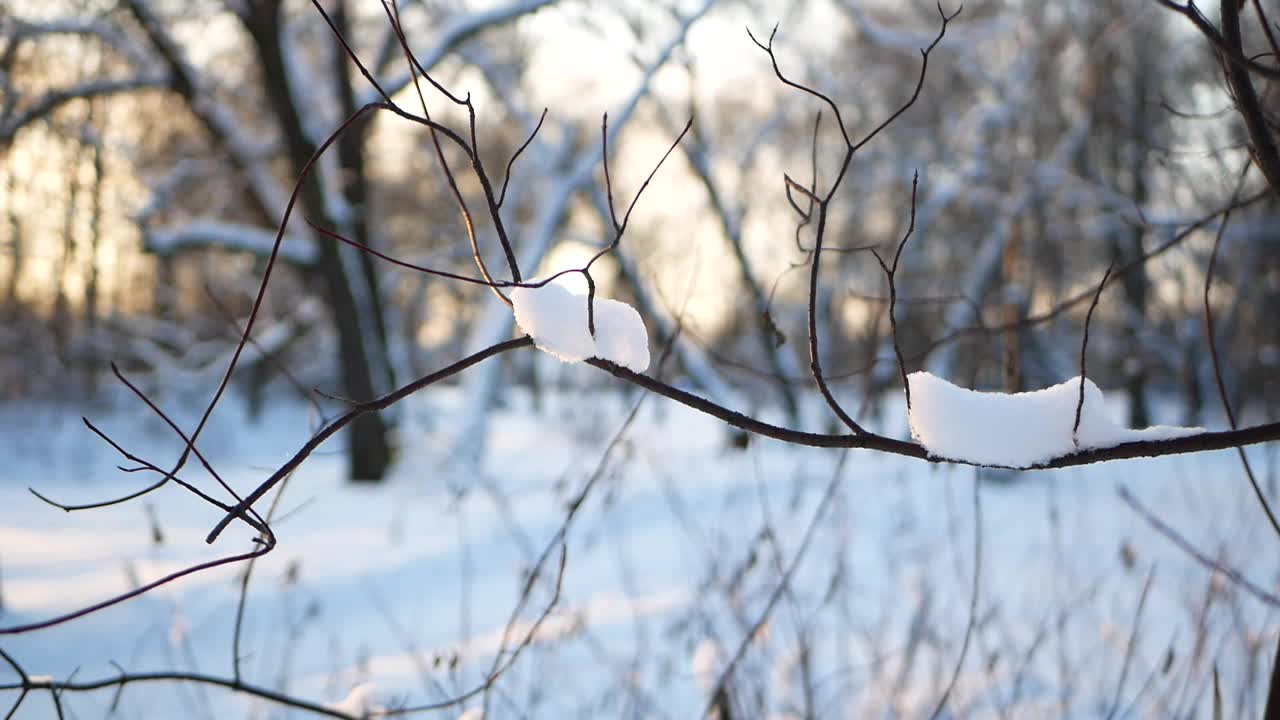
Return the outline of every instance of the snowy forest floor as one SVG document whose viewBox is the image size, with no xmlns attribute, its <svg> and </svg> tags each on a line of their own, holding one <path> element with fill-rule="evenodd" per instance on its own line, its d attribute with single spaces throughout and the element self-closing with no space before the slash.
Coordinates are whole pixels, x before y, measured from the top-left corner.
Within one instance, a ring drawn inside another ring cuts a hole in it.
<svg viewBox="0 0 1280 720">
<path fill-rule="evenodd" d="M 815 513 L 839 464 L 840 452 L 789 447 L 756 438 L 738 450 L 720 422 L 651 397 L 617 446 L 571 529 L 561 601 L 532 644 L 489 696 L 489 717 L 697 717 L 719 672 L 756 624 L 817 515 L 811 544 L 727 683 L 740 718 L 927 717 L 947 686 L 964 642 L 973 588 L 976 517 L 982 519 L 977 609 L 968 651 L 945 717 L 1208 717 L 1217 672 L 1225 717 L 1260 715 L 1278 628 L 1275 609 L 1177 548 L 1118 495 L 1121 486 L 1201 550 L 1270 592 L 1280 584 L 1280 554 L 1233 451 L 983 478 L 975 507 L 975 470 L 857 451 L 848 454 L 828 507 Z M 363 683 L 372 701 L 387 707 L 445 699 L 475 685 L 490 666 L 529 568 L 562 525 L 568 503 L 592 473 L 636 398 L 593 390 L 531 396 L 514 390 L 493 420 L 481 468 L 445 470 L 450 424 L 464 400 L 448 389 L 435 389 L 400 406 L 400 455 L 393 477 L 376 487 L 347 484 L 340 441 L 326 445 L 290 479 L 273 522 L 281 545 L 254 567 L 243 633 L 242 674 L 250 682 L 324 703 L 338 702 Z M 26 487 L 63 502 L 87 502 L 133 490 L 150 480 L 114 470 L 121 459 L 80 424 L 83 413 L 127 448 L 163 466 L 177 457 L 178 443 L 145 408 L 121 403 L 111 410 L 23 404 L 0 409 L 0 626 L 32 621 L 88 604 L 183 566 L 249 548 L 249 533 L 236 524 L 211 548 L 203 538 L 221 514 L 175 486 L 114 508 L 67 514 L 39 502 Z M 225 568 L 182 580 L 136 600 L 56 628 L 0 641 L 31 674 L 86 680 L 149 670 L 195 671 L 229 677 L 241 568 Z M 233 398 L 218 411 L 201 447 L 237 490 L 249 490 L 304 442 L 314 416 L 300 403 L 281 400 L 251 423 Z M 69 717 L 304 718 L 303 713 L 210 687 L 157 682 L 126 686 L 112 715 L 113 690 L 63 696 Z M 520 620 L 530 623 L 550 595 L 554 554 Z M 1249 450 L 1265 486 L 1276 483 L 1276 447 Z M 24 702 L 18 718 L 53 717 L 46 692 Z M 480 697 L 426 717 L 456 717 L 481 703 Z M 880 429 L 903 437 L 903 417 L 890 411 Z M 5 710 L 17 694 L 0 692 Z"/>
</svg>

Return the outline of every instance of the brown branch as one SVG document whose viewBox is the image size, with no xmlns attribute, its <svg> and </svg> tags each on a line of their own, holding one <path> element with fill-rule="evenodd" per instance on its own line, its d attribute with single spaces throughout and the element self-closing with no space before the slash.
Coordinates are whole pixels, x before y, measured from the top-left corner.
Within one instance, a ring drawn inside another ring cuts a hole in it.
<svg viewBox="0 0 1280 720">
<path fill-rule="evenodd" d="M 726 422 L 740 429 L 793 444 L 817 447 L 874 450 L 941 463 L 976 464 L 967 461 L 931 456 L 922 445 L 869 433 L 846 435 L 809 433 L 776 426 L 737 412 L 651 377 L 640 374 L 606 360 L 592 358 L 586 362 L 629 382 Z M 490 357 L 512 350 L 534 346 L 532 338 L 524 336 L 488 348 L 373 401 L 358 404 L 319 431 L 288 461 L 223 517 L 209 534 L 206 541 L 212 543 L 233 519 L 242 515 L 254 503 L 295 469 L 324 441 L 361 414 L 386 408 L 422 388 L 442 380 Z M 1280 422 L 1237 430 L 1205 433 L 1162 440 L 1139 441 L 1069 453 L 1027 469 L 1045 469 L 1082 465 L 1105 461 L 1208 451 L 1271 441 L 1280 439 Z M 30 632 L 73 620 L 140 595 L 159 586 L 206 569 L 250 559 L 270 551 L 275 545 L 266 543 L 258 550 L 193 566 L 104 601 L 46 621 L 0 629 L 0 635 Z"/>
<path fill-rule="evenodd" d="M 640 198 L 671 154 L 689 132 L 694 121 L 691 116 L 681 131 L 652 169 L 634 195 L 621 221 L 618 220 L 614 207 L 612 185 L 608 168 L 607 125 L 607 112 L 602 118 L 602 139 L 601 150 L 606 186 L 606 191 L 610 220 L 614 229 L 614 236 L 611 242 L 592 256 L 580 271 L 588 283 L 588 327 L 591 337 L 595 337 L 594 306 L 595 282 L 590 273 L 591 266 L 602 257 L 616 250 L 620 244 L 629 222 L 630 217 Z"/>
<path fill-rule="evenodd" d="M 1170 0 L 1156 0 L 1162 5 L 1187 17 L 1192 23 L 1211 43 L 1215 49 L 1224 53 L 1223 60 L 1238 67 L 1271 80 L 1280 80 L 1280 68 L 1273 68 L 1244 57 L 1240 52 L 1232 53 L 1226 52 L 1228 44 L 1222 33 L 1209 22 L 1192 0 L 1180 5 Z M 1234 9 L 1238 16 L 1239 6 Z"/>
<path fill-rule="evenodd" d="M 225 557 L 190 566 L 164 576 L 154 581 L 140 585 L 132 590 L 113 596 L 107 599 L 49 619 L 8 627 L 0 627 L 0 635 L 18 635 L 57 626 L 89 615 L 139 596 L 184 577 L 211 569 L 244 561 L 263 555 L 275 548 L 273 542 L 260 543 L 258 548 L 250 552 Z M 244 512 L 244 508 L 236 508 L 227 517 L 235 518 Z"/>
<path fill-rule="evenodd" d="M 225 688 L 234 692 L 266 700 L 282 706 L 306 711 L 319 715 L 347 720 L 361 720 L 359 716 L 350 715 L 323 704 L 308 701 L 263 687 L 227 678 L 198 673 L 176 672 L 146 672 L 142 673 L 123 673 L 117 677 L 86 681 L 33 680 L 26 676 L 22 683 L 0 684 L 0 691 L 21 690 L 25 693 L 33 689 L 48 690 L 60 693 L 73 692 L 92 692 L 112 688 L 119 688 L 132 683 L 143 684 L 153 682 L 186 682 Z"/>
<path fill-rule="evenodd" d="M 832 393 L 822 371 L 817 328 L 817 301 L 821 251 L 827 218 L 828 202 L 824 199 L 817 204 L 818 213 L 810 273 L 807 314 L 808 344 L 811 372 L 821 394 L 829 407 L 846 426 L 858 434 L 867 434 L 866 430 L 859 425 L 841 406 Z"/>
<path fill-rule="evenodd" d="M 915 229 L 918 181 L 918 171 L 913 174 L 910 217 L 909 227 L 898 244 L 893 259 L 892 265 L 887 264 L 874 247 L 870 250 L 887 278 L 889 290 L 888 311 L 893 345 L 904 390 L 905 400 L 908 412 L 911 408 L 911 395 L 904 355 L 902 351 L 896 315 L 897 297 L 896 275 L 903 250 Z"/>
<path fill-rule="evenodd" d="M 234 507 L 208 495 L 193 485 L 175 475 L 167 474 L 162 468 L 127 451 L 86 418 L 81 419 L 88 429 L 127 459 L 138 464 L 135 468 L 118 468 L 126 472 L 145 470 L 160 474 L 162 478 L 151 485 L 123 496 L 108 500 L 82 504 L 66 504 L 55 501 L 32 488 L 28 488 L 29 492 L 42 501 L 65 512 L 71 512 L 102 508 L 123 503 L 146 495 L 172 481 L 203 500 L 227 512 L 231 512 Z M 254 519 L 244 515 L 240 517 L 258 532 L 267 533 L 266 527 Z"/>
<path fill-rule="evenodd" d="M 1280 44 L 1272 28 L 1271 23 L 1264 10 L 1260 0 L 1253 0 L 1252 4 L 1258 16 L 1260 24 L 1271 48 L 1271 55 L 1274 61 L 1280 62 Z"/>
<path fill-rule="evenodd" d="M 1214 317 L 1210 298 L 1217 259 L 1223 236 L 1230 219 L 1230 209 L 1225 214 L 1216 234 L 1206 270 L 1203 301 L 1206 340 L 1209 347 L 1215 382 L 1219 397 L 1229 424 L 1233 430 L 1237 428 L 1237 420 L 1227 392 L 1216 340 Z M 1280 525 L 1256 477 L 1246 454 L 1242 448 L 1236 449 L 1244 471 L 1256 498 L 1277 537 L 1280 537 Z M 1235 193 L 1238 194 L 1243 185 L 1249 167 L 1247 163 L 1242 169 Z"/>
<path fill-rule="evenodd" d="M 757 637 L 777 604 L 786 593 L 790 591 L 792 577 L 807 552 L 818 526 L 837 492 L 849 453 L 842 453 L 837 462 L 831 478 L 823 495 L 820 499 L 798 547 L 790 562 L 783 571 L 780 581 L 769 597 L 765 607 L 751 627 L 743 636 L 734 654 L 719 675 L 708 705 L 699 717 L 707 718 L 713 717 L 712 712 L 721 697 L 726 691 L 728 681 L 737 665 L 741 661 L 750 645 Z"/>
<path fill-rule="evenodd" d="M 503 181 L 497 203 L 497 207 L 501 208 L 505 200 L 513 166 L 522 153 L 529 147 L 536 137 L 542 127 L 548 113 L 548 109 L 544 108 L 534 128 L 526 139 L 513 154 L 508 161 L 504 175 Z"/>
<path fill-rule="evenodd" d="M 1280 597 L 1252 582 L 1239 571 L 1212 559 L 1206 554 L 1198 549 L 1188 540 L 1138 501 L 1126 487 L 1121 484 L 1117 491 L 1121 499 L 1127 504 L 1152 527 L 1176 545 L 1184 552 L 1211 572 L 1220 573 L 1260 601 L 1271 607 L 1280 608 Z"/>
<path fill-rule="evenodd" d="M 387 408 L 423 388 L 445 379 L 486 359 L 507 351 L 533 345 L 532 337 L 524 336 L 486 348 L 451 365 L 422 377 L 376 399 L 354 405 L 345 413 L 326 425 L 314 435 L 287 461 L 248 495 L 229 513 L 221 519 L 205 539 L 212 544 L 234 518 L 236 513 L 243 512 L 300 465 L 317 447 L 334 434 L 361 415 Z"/>
<path fill-rule="evenodd" d="M 719 405 L 694 394 L 635 372 L 606 360 L 594 358 L 585 361 L 620 378 L 723 421 L 739 429 L 792 444 L 826 448 L 850 448 L 877 451 L 940 463 L 977 465 L 969 461 L 932 455 L 921 445 L 872 433 L 858 434 L 822 434 L 795 430 L 771 424 Z M 1168 439 L 1132 441 L 1112 446 L 1080 450 L 1051 459 L 1021 470 L 1038 470 L 1078 466 L 1110 461 L 1211 451 L 1280 440 L 1280 421 L 1237 430 L 1208 432 Z"/>
<path fill-rule="evenodd" d="M 488 692 L 494 684 L 514 663 L 520 654 L 532 643 L 541 627 L 559 601 L 562 591 L 567 559 L 567 537 L 574 520 L 597 484 L 604 477 L 608 461 L 635 420 L 648 394 L 644 393 L 636 400 L 627 416 L 613 435 L 591 473 L 578 491 L 568 503 L 565 516 L 527 575 L 519 599 L 510 614 L 502 635 L 500 647 L 484 681 L 469 690 L 444 701 L 400 709 L 388 715 L 395 715 L 443 709 L 455 706 L 483 693 L 487 704 Z M 550 555 L 557 547 L 560 551 L 559 565 L 552 595 L 537 618 L 511 653 L 504 658 L 503 654 L 508 636 L 520 613 L 528 601 Z M 655 374 L 660 375 L 675 343 L 676 337 L 680 330 L 679 325 L 666 344 L 656 364 Z"/>
<path fill-rule="evenodd" d="M 845 426 L 859 435 L 868 434 L 841 406 L 830 389 L 822 370 L 817 327 L 817 295 L 822 247 L 826 229 L 827 215 L 829 204 L 848 172 L 854 154 L 915 104 L 922 90 L 927 73 L 930 54 L 945 35 L 949 23 L 958 15 L 962 8 L 949 15 L 939 5 L 938 10 L 941 17 L 941 27 L 929 46 L 921 49 L 922 62 L 914 89 L 909 98 L 892 113 L 856 143 L 852 141 L 837 103 L 828 95 L 808 85 L 791 80 L 781 71 L 773 46 L 777 30 L 775 25 L 766 44 L 761 42 L 748 30 L 749 37 L 770 59 L 775 75 L 783 84 L 816 98 L 831 108 L 845 144 L 845 150 L 836 176 L 827 191 L 820 197 L 784 175 L 789 202 L 808 222 L 809 214 L 802 212 L 790 197 L 790 189 L 807 196 L 817 209 L 814 244 L 811 256 L 807 329 L 811 374 L 826 404 Z"/>
<path fill-rule="evenodd" d="M 0 656 L 12 669 L 19 676 L 21 692 L 11 708 L 5 716 L 4 720 L 9 720 L 14 716 L 31 689 L 31 679 L 23 667 L 10 655 L 0 648 Z"/>
<path fill-rule="evenodd" d="M 1252 157 L 1274 192 L 1280 197 L 1280 153 L 1252 82 L 1249 69 L 1237 62 L 1223 61 L 1223 68 L 1227 81 L 1235 100 L 1237 109 L 1243 120 L 1250 140 Z M 1243 57 L 1242 42 L 1239 20 L 1239 0 L 1221 0 L 1222 54 L 1229 60 Z"/>
<path fill-rule="evenodd" d="M 1128 674 L 1133 661 L 1142 617 L 1150 588 L 1154 578 L 1155 570 L 1154 565 L 1149 571 L 1140 593 L 1126 646 L 1125 654 L 1110 711 L 1108 712 L 1106 720 L 1113 720 L 1119 711 L 1121 698 Z"/>
<path fill-rule="evenodd" d="M 481 252 L 472 213 L 463 195 L 451 166 L 445 154 L 437 133 L 432 129 L 430 135 L 437 159 L 458 208 L 472 251 L 473 260 L 481 274 L 500 301 L 509 306 L 513 305 L 510 299 L 494 286 L 494 281 Z M 424 117 L 431 118 L 419 80 L 417 62 L 404 36 L 399 17 L 397 5 L 384 2 L 383 6 L 398 40 L 408 66 L 417 98 Z M 472 143 L 467 156 L 476 151 L 474 144 L 474 113 L 469 96 L 464 100 L 456 98 L 433 79 L 424 70 L 423 74 L 429 82 L 456 103 L 467 107 L 472 123 Z"/>
<path fill-rule="evenodd" d="M 483 164 L 477 141 L 476 114 L 469 94 L 464 98 L 459 98 L 434 79 L 422 65 L 409 48 L 408 43 L 404 36 L 395 4 L 384 0 L 383 5 L 409 62 L 411 71 L 415 68 L 440 92 L 453 102 L 467 110 L 471 144 L 471 148 L 468 154 L 475 176 L 480 183 L 499 242 L 505 255 L 513 281 L 522 281 L 521 272 L 501 216 L 498 199 Z M 422 93 L 419 88 L 419 99 Z M 417 83 L 415 75 L 415 88 Z"/>
<path fill-rule="evenodd" d="M 1084 290 L 1060 302 L 1048 310 L 1013 321 L 988 324 L 979 320 L 979 324 L 957 328 L 935 339 L 919 352 L 906 358 L 911 361 L 921 361 L 938 348 L 968 336 L 1026 329 L 1047 323 L 1080 305 L 1091 300 L 1096 288 Z M 1136 270 L 1145 263 L 1179 246 L 1194 234 L 1230 209 L 1252 206 L 1271 196 L 1271 191 L 1267 189 L 1204 215 L 1192 222 L 1164 243 L 1118 267 L 1112 272 L 1113 280 Z M 776 377 L 776 373 L 772 373 L 726 358 L 711 348 L 704 347 L 708 354 L 720 362 L 763 377 Z M 846 379 L 872 370 L 878 361 L 825 376 L 829 380 Z M 810 378 L 792 377 L 781 378 L 786 382 L 794 384 L 807 383 Z M 980 306 L 970 298 L 976 314 Z M 797 184 L 791 187 L 805 189 Z"/>
<path fill-rule="evenodd" d="M 1085 397 L 1085 384 L 1087 376 L 1087 349 L 1089 337 L 1089 331 L 1093 314 L 1097 306 L 1102 293 L 1115 265 L 1109 265 L 1093 296 L 1093 298 L 1085 318 L 1080 355 L 1080 372 L 1079 391 L 1072 432 L 1073 445 L 1079 448 L 1078 434 Z"/>
<path fill-rule="evenodd" d="M 280 251 L 289 219 L 311 170 L 320 156 L 344 132 L 368 112 L 381 108 L 399 110 L 394 105 L 378 103 L 364 106 L 351 115 L 319 145 L 304 165 L 291 193 L 277 230 L 271 252 L 267 259 L 261 280 L 242 334 L 219 384 L 179 457 L 167 475 L 176 474 L 185 465 L 210 417 L 229 385 L 232 376 L 245 349 L 261 309 Z M 240 507 L 238 513 L 246 508 Z"/>
</svg>

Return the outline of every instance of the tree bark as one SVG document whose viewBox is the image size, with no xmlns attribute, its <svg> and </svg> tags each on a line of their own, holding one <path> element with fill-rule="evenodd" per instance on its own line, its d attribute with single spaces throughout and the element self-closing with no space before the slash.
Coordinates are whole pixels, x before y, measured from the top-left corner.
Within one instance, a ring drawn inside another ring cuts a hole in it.
<svg viewBox="0 0 1280 720">
<path fill-rule="evenodd" d="M 22 239 L 22 222 L 17 212 L 15 200 L 17 188 L 16 174 L 11 166 L 6 170 L 6 186 L 5 191 L 8 232 L 8 242 L 10 258 L 4 296 L 4 317 L 11 322 L 17 319 L 19 301 L 18 292 L 19 280 L 23 271 L 24 250 Z"/>
<path fill-rule="evenodd" d="M 84 146 L 78 142 L 70 151 L 70 161 L 67 165 L 68 170 L 66 203 L 64 210 L 62 236 L 54 280 L 55 293 L 52 325 L 57 359 L 65 368 L 71 364 L 71 338 L 74 333 L 69 300 L 66 293 L 66 287 L 76 249 L 76 218 L 78 205 L 84 190 L 79 177 L 83 158 Z"/>
<path fill-rule="evenodd" d="M 750 303 L 751 320 L 748 324 L 768 365 L 789 422 L 796 426 L 800 423 L 799 405 L 794 391 L 787 379 L 798 374 L 793 363 L 786 360 L 789 350 L 779 345 L 775 339 L 777 330 L 769 313 L 769 301 L 755 276 L 755 271 L 743 245 L 742 234 L 742 218 L 733 216 L 711 174 L 711 169 L 706 159 L 706 147 L 695 121 L 692 141 L 680 144 L 690 165 L 698 176 L 709 198 L 724 236 L 732 252 L 742 286 L 747 292 Z"/>
<path fill-rule="evenodd" d="M 104 168 L 102 148 L 105 132 L 99 132 L 99 141 L 93 144 L 91 161 L 93 174 L 90 197 L 89 252 L 83 311 L 84 315 L 83 360 L 86 387 L 90 394 L 97 394 L 98 362 L 96 347 L 97 318 L 99 310 L 99 254 L 101 243 L 103 205 L 103 174 Z M 95 101 L 90 99 L 88 108 L 87 123 L 90 128 L 94 128 L 97 115 Z"/>
<path fill-rule="evenodd" d="M 1133 313 L 1126 323 L 1126 333 L 1133 354 L 1125 360 L 1126 365 L 1123 369 L 1129 401 L 1129 422 L 1131 427 L 1145 427 L 1151 424 L 1147 395 L 1148 368 L 1139 351 L 1138 324 L 1146 321 L 1149 283 L 1146 264 L 1141 264 L 1132 271 L 1125 274 L 1122 285 L 1126 303 Z M 1145 206 L 1149 198 L 1147 158 L 1151 144 L 1149 135 L 1151 131 L 1147 97 L 1152 65 L 1142 61 L 1144 52 L 1138 49 L 1138 59 L 1133 64 L 1133 82 L 1129 131 L 1130 160 L 1128 164 L 1129 182 L 1133 203 L 1140 208 Z M 1135 226 L 1127 233 L 1121 232 L 1116 235 L 1116 256 L 1119 263 L 1127 262 L 1145 255 L 1143 228 Z"/>
<path fill-rule="evenodd" d="M 316 272 L 325 289 L 328 309 L 338 338 L 341 381 L 345 396 L 356 402 L 369 400 L 377 395 L 368 349 L 379 342 L 374 319 L 360 317 L 353 283 L 362 276 L 350 270 L 339 246 L 334 242 L 318 241 L 319 259 Z M 307 136 L 290 89 L 282 42 L 280 21 L 281 3 L 277 0 L 259 0 L 249 4 L 244 23 L 253 40 L 264 77 L 264 88 L 285 140 L 294 174 L 299 175 L 317 148 Z M 383 478 L 391 461 L 388 427 L 383 417 L 375 412 L 359 416 L 351 425 L 348 440 L 350 479 L 357 481 L 378 481 Z M 302 187 L 301 202 L 304 214 L 325 225 L 334 225 L 331 209 L 327 207 L 317 174 L 313 173 Z"/>
<path fill-rule="evenodd" d="M 366 116 L 338 140 L 339 183 L 349 211 L 349 217 L 344 219 L 351 238 L 365 246 L 375 247 L 376 240 L 368 219 L 370 197 L 364 150 L 367 133 L 371 125 L 372 116 Z M 368 290 L 368 313 L 371 317 L 377 340 L 374 346 L 375 371 L 383 375 L 384 392 L 396 387 L 394 367 L 388 350 L 389 346 L 386 309 L 374 256 L 362 252 L 358 257 L 361 273 Z M 333 74 L 338 84 L 338 94 L 343 118 L 354 114 L 358 107 L 356 94 L 352 82 L 350 64 L 340 44 L 335 39 L 333 50 Z M 338 0 L 332 19 L 344 37 L 350 37 L 345 0 Z"/>
<path fill-rule="evenodd" d="M 1239 23 L 1239 6 L 1235 0 L 1224 0 L 1220 3 L 1222 35 L 1225 56 L 1222 60 L 1223 69 L 1238 111 L 1245 125 L 1248 134 L 1251 156 L 1274 192 L 1280 196 L 1280 149 L 1268 123 L 1265 112 L 1253 86 L 1249 71 L 1241 65 L 1245 57 Z"/>
</svg>

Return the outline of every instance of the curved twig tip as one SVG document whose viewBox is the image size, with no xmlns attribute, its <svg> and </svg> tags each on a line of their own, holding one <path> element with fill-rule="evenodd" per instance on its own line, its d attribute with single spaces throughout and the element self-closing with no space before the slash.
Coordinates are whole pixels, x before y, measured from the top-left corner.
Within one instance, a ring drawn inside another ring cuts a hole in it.
<svg viewBox="0 0 1280 720">
<path fill-rule="evenodd" d="M 69 513 L 70 512 L 70 508 L 51 499 L 37 491 L 32 487 L 28 486 L 28 491 L 37 498 L 49 505 Z"/>
</svg>

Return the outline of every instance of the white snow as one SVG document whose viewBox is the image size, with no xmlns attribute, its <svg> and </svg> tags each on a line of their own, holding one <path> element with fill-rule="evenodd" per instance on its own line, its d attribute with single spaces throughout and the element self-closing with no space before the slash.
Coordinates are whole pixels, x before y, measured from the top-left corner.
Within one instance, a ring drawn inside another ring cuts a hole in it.
<svg viewBox="0 0 1280 720">
<path fill-rule="evenodd" d="M 190 250 L 212 247 L 246 252 L 265 257 L 271 253 L 276 239 L 275 230 L 238 223 L 203 218 L 194 220 L 171 227 L 149 229 L 144 238 L 144 246 L 148 251 L 162 256 L 166 256 Z M 315 244 L 292 233 L 287 235 L 279 250 L 280 257 L 301 265 L 313 264 L 318 258 L 319 254 Z"/>
<path fill-rule="evenodd" d="M 565 514 L 565 477 L 584 477 L 633 405 L 622 393 L 543 386 L 538 402 L 526 388 L 504 387 L 481 472 L 425 483 L 421 472 L 447 450 L 434 442 L 406 443 L 394 477 L 375 490 L 347 482 L 342 452 L 317 452 L 280 502 L 288 542 L 258 561 L 244 618 L 242 671 L 247 682 L 286 683 L 289 693 L 313 702 L 342 702 L 353 685 L 376 682 L 370 701 L 386 705 L 440 701 L 484 680 L 501 646 L 509 653 L 545 607 L 550 576 L 512 623 L 533 554 L 555 538 Z M 708 691 L 778 585 L 775 552 L 788 563 L 812 519 L 835 460 L 827 450 L 756 440 L 750 452 L 727 452 L 722 422 L 676 404 L 646 403 L 625 436 L 635 459 L 618 465 L 612 501 L 598 494 L 569 534 L 570 551 L 562 598 L 495 692 L 495 715 L 509 716 L 502 692 L 522 709 L 541 691 L 536 717 L 600 717 L 600 696 L 636 697 L 638 717 L 696 717 L 709 701 Z M 983 544 L 979 617 L 997 612 L 1009 631 L 976 635 L 992 652 L 1026 664 L 1022 674 L 1009 664 L 966 663 L 956 689 L 956 718 L 1011 717 L 1059 717 L 1111 706 L 1126 653 L 1098 653 L 1099 646 L 1125 648 L 1147 567 L 1157 567 L 1140 627 L 1182 628 L 1211 581 L 1221 593 L 1235 591 L 1139 519 L 1113 490 L 1121 482 L 1154 513 L 1260 585 L 1278 574 L 1280 558 L 1256 552 L 1271 532 L 1233 452 L 1215 452 L 1025 474 L 1015 483 L 982 483 Z M 847 707 L 850 717 L 924 717 L 938 700 L 936 667 L 952 668 L 968 618 L 972 470 L 877 453 L 852 464 L 790 585 L 794 589 L 773 612 L 768 636 L 756 636 L 734 675 L 766 694 L 751 715 L 776 718 L 804 704 L 802 671 L 771 675 L 807 639 L 810 678 L 818 678 L 821 707 Z M 4 602 L 0 624 L 42 619 L 130 588 L 120 564 L 130 563 L 144 582 L 208 557 L 209 506 L 184 491 L 151 495 L 167 544 L 155 546 L 136 505 L 99 513 L 62 513 L 29 495 L 27 484 L 61 501 L 91 501 L 133 488 L 139 480 L 113 471 L 119 455 L 84 430 L 74 407 L 17 402 L 0 406 L 0 557 Z M 205 672 L 227 676 L 242 564 L 201 574 L 65 627 L 77 642 L 58 642 L 59 631 L 13 636 L 2 647 L 31 671 L 86 681 L 115 678 L 114 657 L 129 671 L 187 666 L 165 640 L 175 608 L 190 621 L 189 648 Z M 1202 620 L 1208 636 L 1222 638 L 1210 659 L 1194 660 L 1195 634 L 1139 631 L 1133 656 L 1158 670 L 1130 677 L 1124 691 L 1130 716 L 1162 718 L 1182 687 L 1210 687 L 1214 662 L 1240 708 L 1263 706 L 1266 688 L 1249 683 L 1259 638 L 1276 637 L 1271 608 L 1243 597 L 1240 603 L 1219 602 Z M 237 395 L 211 421 L 206 448 L 233 487 L 251 486 L 311 436 L 307 407 L 280 390 L 257 423 L 245 419 Z M 89 413 L 116 440 L 148 457 L 174 458 L 181 446 L 130 404 Z M 171 684 L 131 686 L 120 698 L 120 717 L 181 717 L 193 695 Z M 406 432 L 429 438 L 428 419 L 456 417 L 472 400 L 461 387 L 442 386 L 407 399 Z M 277 704 L 211 690 L 204 704 L 218 718 L 283 715 Z M 887 401 L 876 432 L 888 432 L 906 420 L 900 402 Z M 93 717 L 98 698 L 67 693 L 68 714 Z M 1212 693 L 1188 694 L 1183 715 L 1208 717 Z M 173 406 L 179 425 L 195 425 L 204 398 Z M 45 700 L 26 700 L 17 717 L 44 717 Z M 482 475 L 485 489 L 458 498 L 453 488 Z M 820 396 L 802 395 L 808 418 L 826 409 Z M 1272 448 L 1247 449 L 1259 465 L 1275 455 Z M 294 562 L 302 570 L 293 586 L 280 584 Z M 0 691 L 0 709 L 11 706 L 20 690 Z M 464 553 L 471 553 L 471 576 L 457 576 Z M 464 589 L 470 596 L 466 625 L 458 612 Z M 1171 649 L 1176 659 L 1167 674 L 1157 664 Z M 0 660 L 0 684 L 16 677 Z M 822 683 L 821 678 L 855 677 L 855 683 Z M 794 602 L 804 639 L 789 620 Z M 922 639 L 911 656 L 903 650 L 915 635 Z"/>
<path fill-rule="evenodd" d="M 325 706 L 332 710 L 354 716 L 363 716 L 373 712 L 380 712 L 383 708 L 371 700 L 376 690 L 376 685 L 370 681 L 353 686 L 344 700 Z"/>
<path fill-rule="evenodd" d="M 1090 380 L 1084 379 L 1085 394 L 1078 434 L 1072 437 L 1081 379 L 1077 377 L 1043 390 L 1011 394 L 994 392 L 980 392 L 956 386 L 927 372 L 915 372 L 908 376 L 911 391 L 910 426 L 913 437 L 934 456 L 981 464 L 1020 468 L 1031 467 L 1077 450 L 1112 446 L 1130 441 L 1167 439 L 1205 432 L 1202 428 L 1155 426 L 1143 429 L 1128 429 L 1120 426 L 1107 414 L 1102 391 Z"/>
<path fill-rule="evenodd" d="M 691 659 L 691 668 L 696 685 L 705 692 L 709 692 L 715 687 L 723 660 L 719 644 L 713 639 L 708 638 L 703 640 L 697 645 Z"/>
<path fill-rule="evenodd" d="M 188 638 L 191 628 L 191 624 L 184 614 L 178 612 L 174 614 L 170 627 L 168 638 L 171 647 L 176 649 L 181 648 Z"/>
<path fill-rule="evenodd" d="M 594 303 L 595 337 L 588 330 L 587 295 L 578 295 L 555 282 L 536 288 L 515 288 L 511 294 L 517 324 L 533 338 L 538 348 L 565 362 L 574 363 L 593 357 L 609 360 L 637 372 L 644 372 L 649 366 L 648 334 L 639 313 L 626 303 L 596 296 Z"/>
</svg>

